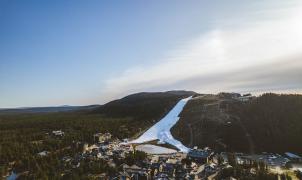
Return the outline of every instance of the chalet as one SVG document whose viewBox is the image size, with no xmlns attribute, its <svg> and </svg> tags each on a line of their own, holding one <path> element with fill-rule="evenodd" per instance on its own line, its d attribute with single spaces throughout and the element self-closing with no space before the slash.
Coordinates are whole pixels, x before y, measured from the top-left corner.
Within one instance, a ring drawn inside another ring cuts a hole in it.
<svg viewBox="0 0 302 180">
<path fill-rule="evenodd" d="M 238 100 L 242 102 L 246 102 L 255 98 L 256 97 L 251 95 L 253 94 L 248 93 L 250 94 L 245 94 L 241 96 L 236 98 Z"/>
<path fill-rule="evenodd" d="M 221 152 L 221 154 L 220 155 L 223 160 L 224 163 L 228 163 L 228 156 L 226 152 Z"/>
<path fill-rule="evenodd" d="M 116 167 L 116 165 L 112 159 L 110 159 L 108 163 L 109 167 L 114 167 L 112 168 Z"/>
<path fill-rule="evenodd" d="M 176 168 L 174 172 L 174 175 L 175 179 L 184 179 L 186 175 L 186 172 L 181 168 Z"/>
<path fill-rule="evenodd" d="M 102 173 L 100 174 L 88 174 L 88 178 L 91 179 L 106 179 L 107 176 L 106 173 Z"/>
<path fill-rule="evenodd" d="M 168 176 L 172 176 L 174 172 L 174 164 L 166 163 L 164 165 L 163 163 L 161 167 L 160 168 L 160 172 L 165 172 L 163 173 L 170 175 Z"/>
<path fill-rule="evenodd" d="M 285 155 L 293 162 L 302 162 L 302 158 L 299 156 L 295 154 L 288 152 L 286 152 Z"/>
<path fill-rule="evenodd" d="M 236 154 L 235 156 L 235 160 L 237 164 L 242 165 L 251 165 L 252 164 L 252 160 L 247 156 L 242 155 L 240 154 Z"/>
<path fill-rule="evenodd" d="M 191 175 L 192 173 L 195 177 L 195 179 L 201 179 L 204 175 L 205 165 L 202 165 L 200 166 L 196 169 L 192 171 L 191 170 Z"/>
<path fill-rule="evenodd" d="M 169 180 L 169 178 L 168 174 L 164 173 L 160 172 L 162 173 L 159 173 L 154 176 L 154 180 Z"/>
<path fill-rule="evenodd" d="M 83 152 L 86 153 L 87 152 L 91 153 L 93 151 L 97 152 L 98 150 L 99 152 L 99 147 L 98 146 L 94 144 L 90 146 L 86 143 L 87 144 L 84 144 L 83 148 Z"/>
<path fill-rule="evenodd" d="M 228 93 L 222 92 L 217 95 L 220 97 L 229 99 L 230 98 L 237 98 L 241 96 L 239 93 Z"/>
<path fill-rule="evenodd" d="M 72 158 L 68 156 L 66 156 L 62 158 L 62 161 L 66 163 L 70 163 L 72 160 Z"/>
<path fill-rule="evenodd" d="M 143 178 L 145 179 L 148 175 L 147 171 L 145 170 L 147 169 L 144 169 L 136 165 L 129 166 L 126 164 L 124 164 L 123 167 L 123 171 L 127 173 L 131 178 L 132 179 L 143 179 Z"/>
<path fill-rule="evenodd" d="M 103 133 L 105 134 L 101 133 L 98 133 L 93 136 L 94 138 L 94 142 L 97 143 L 101 143 L 108 142 L 112 137 L 110 133 Z"/>
<path fill-rule="evenodd" d="M 302 175 L 302 168 L 298 168 L 297 171 L 297 172 L 301 177 Z"/>
<path fill-rule="evenodd" d="M 175 165 L 176 164 L 181 163 L 180 160 L 171 158 L 169 158 L 166 162 L 167 164 L 171 164 Z"/>
<path fill-rule="evenodd" d="M 187 154 L 187 158 L 199 163 L 204 163 L 208 162 L 208 158 L 210 157 L 211 153 L 209 151 L 197 150 L 192 150 Z"/>
<path fill-rule="evenodd" d="M 128 166 L 130 165 L 125 164 L 122 166 L 124 171 L 130 173 L 138 173 L 136 172 L 140 173 L 138 172 L 143 172 L 143 169 L 140 167 L 136 165 Z"/>
<path fill-rule="evenodd" d="M 119 176 L 113 179 L 126 180 L 131 180 L 131 176 L 126 172 L 119 172 Z"/>
<path fill-rule="evenodd" d="M 160 166 L 160 163 L 156 162 L 157 163 L 152 163 L 150 166 L 151 169 L 157 169 L 158 170 Z"/>
<path fill-rule="evenodd" d="M 38 155 L 42 157 L 42 156 L 46 156 L 50 153 L 47 151 L 41 151 L 43 152 L 39 152 Z"/>
<path fill-rule="evenodd" d="M 75 168 L 73 169 L 78 168 L 80 167 L 80 162 L 79 162 L 75 160 L 73 161 L 72 162 L 72 168 Z"/>
<path fill-rule="evenodd" d="M 52 131 L 52 135 L 59 137 L 60 137 L 64 136 L 64 132 L 61 130 L 55 130 L 57 131 Z"/>
<path fill-rule="evenodd" d="M 213 163 L 209 164 L 207 164 L 204 169 L 204 174 L 205 172 L 206 176 L 211 175 L 215 173 L 216 173 L 217 169 L 217 165 Z"/>
</svg>

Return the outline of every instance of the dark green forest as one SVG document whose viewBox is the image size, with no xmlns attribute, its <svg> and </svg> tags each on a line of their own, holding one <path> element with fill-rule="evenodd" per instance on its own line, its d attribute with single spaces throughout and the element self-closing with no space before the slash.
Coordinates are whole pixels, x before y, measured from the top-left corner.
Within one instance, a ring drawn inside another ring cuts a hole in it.
<svg viewBox="0 0 302 180">
<path fill-rule="evenodd" d="M 254 143 L 255 143 L 255 147 L 258 152 L 264 151 L 271 152 L 280 152 L 280 153 L 289 151 L 298 153 L 302 154 L 302 95 L 282 95 L 274 94 L 268 93 L 270 94 L 265 94 L 247 103 L 240 104 L 240 103 L 231 104 L 229 110 L 230 114 L 234 115 L 239 117 L 244 125 L 251 136 Z"/>
<path fill-rule="evenodd" d="M 88 175 L 105 172 L 115 173 L 116 169 L 110 167 L 102 161 L 82 162 L 80 167 L 76 169 L 65 166 L 62 162 L 62 157 L 73 157 L 82 152 L 83 143 L 93 143 L 93 134 L 100 132 L 110 132 L 114 138 L 124 139 L 134 137 L 142 133 L 162 117 L 182 98 L 198 94 L 191 92 L 172 92 L 162 93 L 140 93 L 123 98 L 92 109 L 63 112 L 41 113 L 8 113 L 0 114 L 0 172 L 1 177 L 12 171 L 22 174 L 23 179 L 60 179 L 64 173 L 65 179 L 89 179 Z M 282 152 L 290 151 L 302 155 L 302 95 L 287 95 L 265 94 L 247 102 L 240 102 L 224 96 L 208 95 L 203 98 L 195 98 L 188 103 L 181 114 L 181 119 L 172 130 L 173 135 L 190 147 L 197 145 L 201 147 L 208 146 L 218 151 L 243 152 L 250 152 L 250 145 L 246 135 L 248 133 L 254 147 L 255 152 Z M 54 130 L 62 130 L 66 134 L 62 137 L 54 137 L 49 134 Z M 49 156 L 41 157 L 36 154 L 42 151 L 49 151 Z M 126 161 L 133 162 L 133 157 L 129 156 Z"/>
<path fill-rule="evenodd" d="M 243 152 L 253 153 L 266 152 L 273 152 L 277 153 L 292 152 L 302 155 L 302 95 L 282 95 L 267 93 L 246 102 L 242 102 L 232 99 L 231 96 L 211 95 L 200 98 L 196 98 L 189 102 L 181 114 L 179 122 L 173 127 L 172 131 L 173 135 L 190 147 L 196 146 L 203 147 L 208 146 L 218 151 Z"/>
<path fill-rule="evenodd" d="M 0 113 L 0 177 L 12 171 L 24 174 L 23 178 L 32 179 L 60 179 L 62 174 L 67 174 L 64 178 L 71 179 L 87 179 L 90 173 L 114 172 L 116 171 L 100 161 L 89 163 L 84 161 L 78 169 L 72 169 L 72 172 L 66 172 L 65 169 L 70 169 L 70 167 L 63 167 L 62 157 L 73 157 L 82 152 L 83 143 L 92 143 L 94 134 L 98 132 L 110 132 L 114 138 L 122 139 L 132 137 L 140 133 L 145 130 L 167 113 L 181 98 L 186 97 L 193 92 L 176 92 L 172 91 L 164 93 L 141 93 L 128 96 L 119 100 L 113 101 L 102 106 L 91 109 L 63 112 L 41 113 Z M 54 137 L 49 134 L 54 130 L 62 130 L 66 134 L 62 137 Z M 40 157 L 36 154 L 42 151 L 47 151 L 51 153 L 45 157 Z M 131 158 L 128 158 L 131 163 Z"/>
<path fill-rule="evenodd" d="M 30 175 L 25 177 L 31 179 L 35 178 L 39 179 L 43 179 L 46 177 L 58 178 L 64 170 L 61 159 L 66 156 L 72 157 L 82 151 L 82 143 L 85 142 L 92 143 L 93 140 L 92 135 L 97 132 L 110 132 L 117 137 L 127 137 L 137 131 L 132 127 L 130 119 L 121 119 L 105 118 L 101 115 L 93 115 L 82 113 L 70 113 L 30 114 L 10 115 L 0 116 L 0 133 L 1 149 L 0 154 L 1 172 L 1 176 L 7 173 L 7 168 L 12 167 L 17 172 L 24 172 L 28 171 Z M 64 137 L 54 137 L 48 134 L 53 130 L 62 130 L 66 133 Z M 51 153 L 45 157 L 40 157 L 36 154 L 42 151 L 47 151 Z"/>
</svg>

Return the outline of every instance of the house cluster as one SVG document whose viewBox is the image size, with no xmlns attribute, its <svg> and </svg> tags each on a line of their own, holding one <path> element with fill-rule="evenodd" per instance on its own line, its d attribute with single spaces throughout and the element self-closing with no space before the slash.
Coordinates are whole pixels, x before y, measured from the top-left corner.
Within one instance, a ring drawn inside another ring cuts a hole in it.
<svg viewBox="0 0 302 180">
<path fill-rule="evenodd" d="M 115 176 L 110 178 L 117 179 L 172 179 L 185 179 L 183 178 L 192 179 L 200 179 L 211 176 L 220 170 L 212 150 L 208 148 L 202 149 L 194 148 L 188 153 L 177 152 L 169 154 L 147 154 L 147 158 L 140 162 L 136 162 L 133 164 L 127 164 L 126 158 L 128 153 L 137 153 L 135 146 L 121 141 L 117 139 L 113 139 L 109 133 L 98 133 L 93 136 L 96 143 L 89 145 L 84 143 L 82 153 L 76 157 L 65 157 L 61 160 L 72 165 L 72 168 L 78 168 L 82 159 L 88 159 L 92 160 L 101 159 L 107 163 L 109 167 L 117 168 L 119 171 Z"/>
<path fill-rule="evenodd" d="M 302 158 L 299 156 L 289 152 L 284 153 L 284 155 L 283 155 L 276 153 L 271 153 L 263 152 L 260 154 L 253 154 L 253 155 L 241 153 L 235 153 L 235 159 L 237 164 L 242 165 L 249 165 L 253 162 L 260 162 L 264 163 L 264 165 L 272 171 L 282 171 L 282 169 L 290 169 L 295 171 L 302 167 Z M 225 160 L 223 161 L 228 162 L 227 158 L 226 153 L 221 153 Z"/>
<path fill-rule="evenodd" d="M 108 141 L 101 143 L 90 145 L 84 144 L 83 152 L 83 156 L 85 157 L 96 158 L 104 160 L 112 167 L 116 167 L 116 165 L 114 161 L 114 159 L 123 160 L 126 156 L 126 154 L 133 150 L 132 147 L 121 145 L 121 141 L 120 141 L 116 139 L 109 142 L 110 141 Z"/>
<path fill-rule="evenodd" d="M 107 163 L 108 166 L 116 169 L 118 171 L 112 176 L 105 173 L 101 174 L 103 179 L 121 179 L 125 180 L 148 179 L 159 179 L 163 180 L 168 179 L 212 179 L 219 175 L 222 169 L 230 167 L 228 153 L 222 153 L 218 154 L 208 148 L 200 149 L 196 147 L 187 153 L 178 152 L 167 154 L 147 154 L 147 157 L 141 161 L 132 163 L 126 160 L 128 154 L 132 154 L 139 153 L 134 145 L 129 144 L 113 138 L 112 138 L 110 133 L 98 133 L 93 136 L 95 141 L 93 145 L 84 144 L 82 153 L 75 157 L 65 157 L 61 160 L 72 165 L 72 168 L 76 168 L 80 167 L 81 160 L 85 159 L 94 160 L 102 160 Z M 285 167 L 290 162 L 297 162 L 301 164 L 301 157 L 288 152 L 283 156 L 278 154 L 264 153 L 257 155 L 252 155 L 240 153 L 234 153 L 236 164 L 242 165 L 249 164 L 252 162 L 264 162 L 269 168 L 274 169 Z"/>
<path fill-rule="evenodd" d="M 94 141 L 96 143 L 103 143 L 107 142 L 111 140 L 112 136 L 110 133 L 103 133 L 105 134 L 101 133 L 95 133 L 97 134 L 93 135 Z"/>
<path fill-rule="evenodd" d="M 147 159 L 139 164 L 131 165 L 123 164 L 122 169 L 123 169 L 115 179 L 159 179 L 163 180 L 168 179 L 203 179 L 215 174 L 219 171 L 219 166 L 213 162 L 214 153 L 209 149 L 195 149 L 187 153 L 182 153 L 178 152 L 170 154 L 149 154 Z"/>
</svg>

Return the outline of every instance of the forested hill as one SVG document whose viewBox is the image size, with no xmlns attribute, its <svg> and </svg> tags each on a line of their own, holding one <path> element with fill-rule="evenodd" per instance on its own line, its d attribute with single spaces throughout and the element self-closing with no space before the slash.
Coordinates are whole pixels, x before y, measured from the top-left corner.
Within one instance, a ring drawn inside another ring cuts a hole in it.
<svg viewBox="0 0 302 180">
<path fill-rule="evenodd" d="M 95 109 L 91 112 L 96 113 L 103 114 L 110 117 L 128 117 L 132 118 L 136 120 L 149 121 L 149 120 L 153 121 L 157 121 L 169 111 L 180 99 L 198 94 L 192 91 L 168 91 L 166 92 L 155 92 L 151 93 L 144 92 L 130 95 L 120 99 L 112 101 L 102 106 Z"/>
<path fill-rule="evenodd" d="M 239 101 L 227 94 L 211 95 L 202 96 L 194 99 L 189 102 L 182 113 L 179 121 L 174 127 L 172 131 L 173 135 L 181 140 L 187 145 L 193 147 L 195 144 L 201 147 L 208 146 L 223 151 L 262 152 L 282 152 L 290 151 L 302 154 L 302 95 L 281 95 L 268 93 L 247 102 L 243 102 Z"/>
<path fill-rule="evenodd" d="M 73 157 L 80 152 L 82 152 L 82 146 L 78 144 L 89 143 L 93 143 L 93 134 L 100 132 L 110 132 L 113 136 L 121 139 L 125 138 L 129 138 L 139 134 L 151 126 L 163 116 L 181 99 L 188 96 L 197 94 L 193 92 L 181 91 L 171 91 L 159 93 L 140 93 L 131 95 L 121 99 L 110 102 L 105 105 L 64 111 L 55 111 L 41 112 L 39 108 L 34 111 L 27 111 L 23 113 L 14 113 L 12 111 L 0 114 L 0 178 L 13 168 L 16 172 L 31 172 L 28 179 L 47 179 L 47 177 L 60 177 L 64 170 L 60 160 L 64 157 L 68 156 Z M 60 138 L 52 137 L 51 132 L 55 130 L 63 130 L 64 136 Z M 52 153 L 46 158 L 40 158 L 37 154 L 42 151 L 47 151 Z M 83 175 L 83 171 L 74 171 L 72 175 L 79 176 Z M 85 173 L 89 174 L 94 172 L 86 169 Z M 102 167 L 102 170 L 106 172 L 108 167 Z M 12 168 L 8 163 L 15 162 Z M 69 179 L 76 179 L 71 176 Z"/>
<path fill-rule="evenodd" d="M 180 121 L 172 128 L 172 134 L 178 139 L 191 148 L 196 145 L 200 147 L 209 146 L 217 150 L 226 151 L 261 152 L 259 151 L 280 152 L 290 151 L 302 153 L 302 95 L 291 95 L 265 94 L 247 102 L 241 102 L 232 97 L 232 94 L 224 93 L 216 95 L 201 95 L 191 91 L 169 91 L 167 92 L 141 93 L 133 94 L 100 106 L 89 106 L 78 109 L 69 109 L 63 112 L 50 112 L 37 110 L 24 113 L 8 113 L 0 114 L 0 128 L 3 133 L 8 133 L 23 136 L 22 132 L 35 132 L 31 134 L 29 133 L 23 137 L 30 136 L 36 139 L 37 135 L 53 130 L 60 129 L 71 132 L 82 140 L 88 140 L 92 133 L 99 132 L 111 131 L 114 135 L 121 138 L 132 137 L 139 134 L 150 127 L 168 112 L 181 99 L 192 95 L 195 97 L 187 103 L 181 115 Z"/>
<path fill-rule="evenodd" d="M 113 136 L 121 139 L 135 137 L 149 128 L 169 111 L 180 99 L 193 95 L 193 99 L 188 102 L 180 116 L 180 120 L 172 129 L 173 136 L 189 147 L 197 146 L 202 147 L 208 146 L 217 151 L 252 152 L 282 152 L 290 151 L 302 155 L 302 95 L 288 95 L 266 94 L 246 102 L 242 102 L 232 97 L 232 94 L 224 93 L 216 95 L 202 95 L 189 91 L 170 91 L 159 93 L 140 93 L 127 96 L 121 99 L 110 102 L 104 105 L 86 109 L 60 112 L 12 113 L 0 114 L 0 178 L 12 168 L 18 172 L 31 172 L 28 179 L 46 179 L 47 176 L 58 177 L 63 173 L 60 159 L 66 156 L 74 156 L 83 150 L 79 144 L 93 142 L 93 134 L 99 132 L 110 132 Z M 51 136 L 53 130 L 62 130 L 66 134 L 59 138 Z M 42 151 L 51 152 L 48 158 L 41 158 L 36 155 Z M 74 174 L 81 175 L 82 171 L 75 171 Z M 9 163 L 13 162 L 13 168 Z M 88 171 L 85 173 L 93 173 Z"/>
<path fill-rule="evenodd" d="M 302 153 L 302 95 L 285 95 L 269 94 L 265 94 L 248 103 L 242 105 L 236 104 L 230 107 L 230 113 L 238 116 L 249 132 L 255 144 L 255 148 L 259 151 L 266 151 L 273 152 L 277 151 L 282 152 L 290 151 Z"/>
<path fill-rule="evenodd" d="M 137 129 L 145 130 L 163 116 L 182 98 L 198 94 L 191 91 L 168 91 L 166 92 L 146 92 L 133 94 L 117 100 L 115 100 L 103 105 L 79 106 L 46 107 L 40 107 L 16 109 L 4 109 L 0 110 L 0 130 L 20 133 L 25 130 L 33 130 L 38 131 L 42 129 L 44 133 L 52 130 L 59 129 L 73 131 L 77 131 L 77 133 L 92 134 L 96 132 L 110 131 L 113 129 L 120 128 L 120 130 L 112 132 L 115 135 L 119 137 L 129 137 L 138 132 Z"/>
</svg>

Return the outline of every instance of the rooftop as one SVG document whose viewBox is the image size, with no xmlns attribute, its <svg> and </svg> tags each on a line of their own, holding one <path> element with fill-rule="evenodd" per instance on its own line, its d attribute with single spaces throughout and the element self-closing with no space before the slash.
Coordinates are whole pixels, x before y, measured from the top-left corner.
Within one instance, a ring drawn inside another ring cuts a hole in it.
<svg viewBox="0 0 302 180">
<path fill-rule="evenodd" d="M 295 154 L 288 152 L 287 152 L 284 154 L 291 158 L 300 159 L 301 157 Z"/>
</svg>

